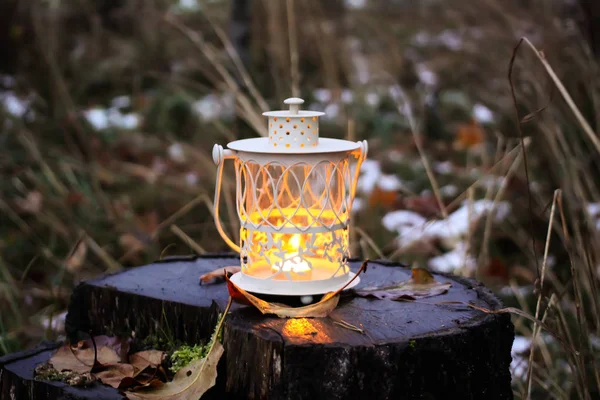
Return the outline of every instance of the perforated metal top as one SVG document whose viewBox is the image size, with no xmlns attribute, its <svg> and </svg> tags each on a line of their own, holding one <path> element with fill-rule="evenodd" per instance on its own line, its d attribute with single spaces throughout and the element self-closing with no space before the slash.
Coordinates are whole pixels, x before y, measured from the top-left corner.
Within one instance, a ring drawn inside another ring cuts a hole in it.
<svg viewBox="0 0 600 400">
<path fill-rule="evenodd" d="M 288 98 L 283 102 L 290 106 L 289 110 L 271 111 L 262 114 L 268 117 L 268 137 L 245 139 L 232 142 L 226 146 L 232 150 L 255 153 L 280 154 L 308 154 L 323 153 L 346 152 L 355 150 L 361 147 L 359 143 L 339 139 L 325 138 L 319 138 L 319 117 L 326 114 L 322 112 L 299 110 L 300 105 L 304 103 L 304 99 L 296 98 Z"/>
</svg>

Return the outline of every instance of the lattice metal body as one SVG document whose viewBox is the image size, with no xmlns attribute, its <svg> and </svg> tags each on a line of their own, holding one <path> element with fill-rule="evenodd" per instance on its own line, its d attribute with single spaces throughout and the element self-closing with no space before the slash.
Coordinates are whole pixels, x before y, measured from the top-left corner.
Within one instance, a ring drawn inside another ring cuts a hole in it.
<svg viewBox="0 0 600 400">
<path fill-rule="evenodd" d="M 269 138 L 248 139 L 230 143 L 228 151 L 217 145 L 212 153 L 219 168 L 215 200 L 215 218 L 218 230 L 230 246 L 240 252 L 242 272 L 231 278 L 247 290 L 259 293 L 299 295 L 323 293 L 344 285 L 351 277 L 347 262 L 349 255 L 349 219 L 360 165 L 366 156 L 366 142 L 353 142 L 330 139 L 318 139 L 318 112 L 292 110 L 266 113 L 269 117 Z M 225 158 L 235 159 L 237 212 L 240 222 L 240 245 L 233 243 L 224 233 L 220 226 L 218 208 L 222 165 Z M 300 99 L 289 99 L 285 102 L 296 101 Z"/>
</svg>

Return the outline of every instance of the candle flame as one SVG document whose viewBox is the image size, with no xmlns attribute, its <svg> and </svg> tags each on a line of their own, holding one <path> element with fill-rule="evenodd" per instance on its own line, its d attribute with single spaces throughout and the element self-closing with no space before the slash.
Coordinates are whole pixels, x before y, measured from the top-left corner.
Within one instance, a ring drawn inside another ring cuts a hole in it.
<svg viewBox="0 0 600 400">
<path fill-rule="evenodd" d="M 272 271 L 278 271 L 280 270 L 286 272 L 299 273 L 303 273 L 311 271 L 311 268 L 305 260 L 299 256 L 298 248 L 299 249 L 301 245 L 301 239 L 300 235 L 294 234 L 289 240 L 286 247 L 287 247 L 291 250 L 287 256 L 285 261 L 283 261 L 283 265 L 281 268 L 281 262 L 275 263 L 272 267 Z"/>
</svg>

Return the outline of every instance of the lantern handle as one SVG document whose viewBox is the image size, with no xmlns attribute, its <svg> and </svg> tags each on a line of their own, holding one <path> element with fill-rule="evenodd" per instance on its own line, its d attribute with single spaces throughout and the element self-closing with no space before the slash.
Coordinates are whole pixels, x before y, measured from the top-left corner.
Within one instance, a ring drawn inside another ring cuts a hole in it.
<svg viewBox="0 0 600 400">
<path fill-rule="evenodd" d="M 354 198 L 356 191 L 358 180 L 360 173 L 360 168 L 364 160 L 366 159 L 368 151 L 368 144 L 367 140 L 357 141 L 360 146 L 359 150 L 360 154 L 358 158 L 355 172 L 352 184 L 352 198 Z"/>
<path fill-rule="evenodd" d="M 213 214 L 216 227 L 218 232 L 227 245 L 236 252 L 240 253 L 241 249 L 234 241 L 229 238 L 222 227 L 219 215 L 219 208 L 221 187 L 224 161 L 227 159 L 236 159 L 236 153 L 231 150 L 224 150 L 221 145 L 215 144 L 212 152 L 213 160 L 217 166 L 217 171 L 216 178 Z"/>
</svg>

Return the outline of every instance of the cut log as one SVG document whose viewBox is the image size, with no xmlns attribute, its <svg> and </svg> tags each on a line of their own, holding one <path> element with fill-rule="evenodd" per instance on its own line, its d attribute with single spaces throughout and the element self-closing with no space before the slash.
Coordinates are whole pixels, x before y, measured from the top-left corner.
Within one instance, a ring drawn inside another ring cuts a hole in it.
<svg viewBox="0 0 600 400">
<path fill-rule="evenodd" d="M 58 399 L 81 400 L 111 400 L 124 399 L 116 389 L 95 382 L 85 387 L 73 387 L 61 382 L 53 382 L 41 381 L 34 379 L 34 372 L 37 365 L 47 362 L 58 347 L 57 344 L 45 342 L 31 350 L 13 354 L 0 358 L 0 399 L 13 400 L 42 399 L 51 400 Z"/>
<path fill-rule="evenodd" d="M 508 314 L 489 314 L 461 305 L 443 305 L 434 303 L 457 301 L 492 309 L 501 308 L 499 300 L 487 289 L 473 280 L 434 274 L 436 279 L 453 283 L 448 293 L 414 302 L 403 302 L 362 298 L 345 293 L 335 311 L 327 318 L 284 319 L 264 315 L 250 307 L 235 304 L 226 319 L 223 337 L 225 352 L 219 365 L 217 384 L 207 394 L 207 398 L 230 399 L 428 399 L 513 399 L 509 369 L 514 329 Z M 168 335 L 170 339 L 193 343 L 205 342 L 213 331 L 219 314 L 225 307 L 229 296 L 225 283 L 198 285 L 198 278 L 202 274 L 220 267 L 240 264 L 237 257 L 213 255 L 188 259 L 172 259 L 124 271 L 80 284 L 73 293 L 66 324 L 69 335 L 76 340 L 79 333 L 135 336 L 137 340 Z M 375 286 L 406 280 L 411 270 L 400 265 L 376 261 L 371 262 L 358 287 Z M 359 328 L 362 332 L 344 327 L 345 322 Z M 355 272 L 361 264 L 355 260 L 351 265 Z"/>
</svg>

